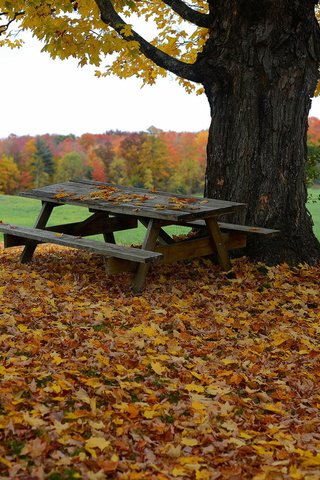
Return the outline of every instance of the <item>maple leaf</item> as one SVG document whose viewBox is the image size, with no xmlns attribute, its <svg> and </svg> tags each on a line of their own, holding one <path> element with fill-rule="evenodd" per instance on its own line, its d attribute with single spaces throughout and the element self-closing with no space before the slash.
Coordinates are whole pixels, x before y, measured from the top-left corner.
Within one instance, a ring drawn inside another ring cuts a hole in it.
<svg viewBox="0 0 320 480">
<path fill-rule="evenodd" d="M 102 437 L 90 437 L 85 443 L 85 448 L 95 459 L 97 455 L 94 449 L 97 449 L 101 451 L 103 451 L 110 446 L 110 441 L 106 440 Z"/>
<path fill-rule="evenodd" d="M 151 361 L 151 366 L 154 372 L 161 376 L 166 370 L 166 367 L 161 364 L 161 363 L 154 361 L 152 363 Z"/>
<path fill-rule="evenodd" d="M 181 439 L 181 444 L 188 446 L 194 446 L 199 444 L 198 440 L 194 438 L 189 438 L 185 437 Z"/>
</svg>

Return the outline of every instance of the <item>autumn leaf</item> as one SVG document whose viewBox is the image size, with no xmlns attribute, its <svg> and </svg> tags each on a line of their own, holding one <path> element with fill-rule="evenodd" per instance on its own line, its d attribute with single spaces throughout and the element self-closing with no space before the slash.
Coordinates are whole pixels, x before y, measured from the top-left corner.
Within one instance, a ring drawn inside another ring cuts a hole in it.
<svg viewBox="0 0 320 480">
<path fill-rule="evenodd" d="M 188 438 L 186 437 L 181 439 L 181 444 L 188 446 L 194 446 L 199 444 L 197 443 L 199 443 L 197 439 L 193 438 Z"/>
<path fill-rule="evenodd" d="M 96 453 L 94 449 L 99 449 L 97 450 L 103 451 L 110 446 L 110 441 L 108 441 L 101 437 L 90 437 L 85 443 L 85 449 L 94 457 L 96 457 Z"/>
<path fill-rule="evenodd" d="M 0 478 L 17 476 L 20 471 L 31 477 L 39 474 L 38 468 L 61 477 L 86 478 L 105 477 L 165 480 L 169 478 L 207 480 L 221 477 L 260 478 L 282 475 L 299 480 L 318 475 L 319 377 L 319 316 L 316 268 L 304 266 L 293 271 L 289 266 L 269 267 L 266 275 L 260 265 L 251 264 L 245 259 L 234 260 L 235 279 L 229 279 L 210 263 L 204 262 L 176 266 L 164 265 L 150 272 L 151 280 L 144 294 L 138 297 L 128 295 L 130 274 L 110 278 L 105 276 L 100 260 L 86 253 L 39 245 L 40 261 L 27 267 L 16 262 L 16 251 L 2 250 L 0 258 L 0 283 L 6 286 L 1 297 L 0 333 Z M 269 286 L 261 291 L 258 282 L 267 275 Z"/>
<path fill-rule="evenodd" d="M 161 376 L 166 371 L 166 367 L 164 366 L 159 362 L 153 361 L 152 363 L 151 361 L 151 366 L 154 372 Z"/>
</svg>

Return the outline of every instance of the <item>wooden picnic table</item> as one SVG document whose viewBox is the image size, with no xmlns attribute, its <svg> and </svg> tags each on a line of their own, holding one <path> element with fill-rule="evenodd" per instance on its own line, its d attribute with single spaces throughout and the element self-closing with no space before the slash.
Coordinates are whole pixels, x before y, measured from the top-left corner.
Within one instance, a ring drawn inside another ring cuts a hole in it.
<svg viewBox="0 0 320 480">
<path fill-rule="evenodd" d="M 245 204 L 233 202 L 173 194 L 86 180 L 78 180 L 65 182 L 34 189 L 20 193 L 22 197 L 37 199 L 42 202 L 41 210 L 33 228 L 21 227 L 14 225 L 0 224 L 0 231 L 4 232 L 5 247 L 25 245 L 20 259 L 24 263 L 31 261 L 37 245 L 46 242 L 84 249 L 104 255 L 108 257 L 108 272 L 135 271 L 132 287 L 135 293 L 143 289 L 148 268 L 152 262 L 170 263 L 180 260 L 216 254 L 222 268 L 227 271 L 231 268 L 228 250 L 245 246 L 247 229 L 258 230 L 251 227 L 240 226 L 218 222 L 218 216 L 229 214 L 244 208 Z M 48 221 L 54 208 L 67 204 L 84 207 L 89 210 L 88 218 L 80 222 L 47 226 Z M 138 221 L 146 227 L 146 234 L 141 248 L 116 245 L 114 232 L 137 227 Z M 169 225 L 181 225 L 205 229 L 205 235 L 175 240 L 162 228 Z M 85 237 L 102 233 L 104 241 L 94 241 Z"/>
</svg>

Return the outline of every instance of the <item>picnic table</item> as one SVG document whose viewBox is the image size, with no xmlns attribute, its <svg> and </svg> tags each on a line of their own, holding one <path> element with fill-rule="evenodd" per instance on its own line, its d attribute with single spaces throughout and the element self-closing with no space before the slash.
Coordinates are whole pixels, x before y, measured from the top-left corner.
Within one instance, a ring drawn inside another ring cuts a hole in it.
<svg viewBox="0 0 320 480">
<path fill-rule="evenodd" d="M 33 228 L 0 223 L 0 229 L 4 234 L 4 244 L 5 248 L 21 245 L 25 246 L 21 256 L 21 263 L 30 263 L 38 243 L 52 243 L 91 251 L 108 257 L 107 270 L 110 274 L 126 271 L 135 272 L 132 286 L 135 293 L 143 291 L 146 276 L 150 265 L 156 262 L 169 263 L 192 258 L 216 254 L 222 268 L 227 271 L 231 268 L 229 250 L 245 247 L 247 232 L 271 234 L 276 231 L 218 222 L 218 216 L 226 215 L 245 208 L 245 204 L 219 200 L 172 194 L 87 180 L 76 180 L 50 185 L 20 193 L 23 197 L 41 200 L 42 206 Z M 88 218 L 82 221 L 47 227 L 53 209 L 66 204 L 88 208 Z M 141 248 L 119 245 L 115 241 L 114 232 L 136 228 L 139 222 L 146 227 L 146 233 Z M 179 225 L 202 229 L 204 234 L 199 237 L 189 237 L 176 240 L 162 228 L 169 225 Z M 85 238 L 97 234 L 102 234 L 104 241 L 97 241 Z"/>
</svg>

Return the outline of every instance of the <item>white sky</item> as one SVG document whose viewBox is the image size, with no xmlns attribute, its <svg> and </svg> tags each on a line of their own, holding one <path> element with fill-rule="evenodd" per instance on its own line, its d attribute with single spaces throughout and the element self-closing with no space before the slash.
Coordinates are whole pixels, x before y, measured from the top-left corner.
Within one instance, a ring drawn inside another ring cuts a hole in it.
<svg viewBox="0 0 320 480">
<path fill-rule="evenodd" d="M 160 79 L 155 86 L 141 87 L 141 82 L 136 79 L 121 80 L 115 77 L 103 78 L 96 78 L 92 67 L 78 68 L 77 62 L 71 59 L 63 61 L 50 59 L 48 54 L 40 52 L 41 44 L 32 38 L 20 49 L 0 48 L 1 86 L 0 109 L 1 113 L 0 128 L 0 139 L 13 133 L 17 135 L 53 133 L 66 134 L 101 133 L 113 129 L 129 131 L 138 131 L 145 130 L 152 125 L 163 130 L 188 131 L 197 131 L 208 128 L 210 120 L 208 103 L 205 96 L 188 95 L 173 79 Z M 320 98 L 314 100 L 310 115 L 320 117 Z"/>
</svg>

